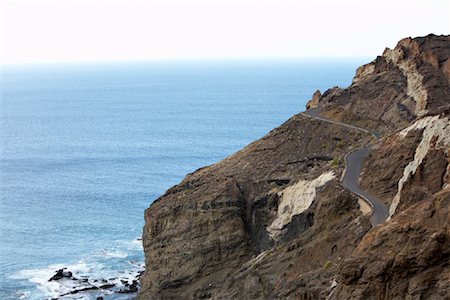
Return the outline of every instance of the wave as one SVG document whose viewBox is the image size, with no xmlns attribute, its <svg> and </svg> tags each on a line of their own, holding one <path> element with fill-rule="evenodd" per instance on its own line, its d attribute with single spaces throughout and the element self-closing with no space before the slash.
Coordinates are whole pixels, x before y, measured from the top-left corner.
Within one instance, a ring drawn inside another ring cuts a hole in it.
<svg viewBox="0 0 450 300">
<path fill-rule="evenodd" d="M 107 249 L 104 249 L 100 250 L 100 256 L 115 258 L 125 258 L 129 255 L 127 253 L 119 251 L 111 251 Z"/>
<path fill-rule="evenodd" d="M 139 259 L 129 259 L 135 257 L 130 252 L 125 251 L 138 251 L 136 244 L 136 239 L 132 241 L 118 241 L 118 245 L 120 249 L 113 248 L 103 249 L 74 263 L 66 264 L 52 264 L 42 268 L 28 269 L 22 270 L 11 276 L 11 279 L 28 281 L 34 286 L 34 290 L 22 290 L 17 293 L 18 299 L 27 299 L 31 300 L 44 298 L 73 299 L 95 299 L 100 296 L 106 297 L 109 299 L 129 299 L 138 286 L 138 280 L 145 267 L 143 262 Z M 54 280 L 50 280 L 59 270 L 63 270 L 65 277 Z"/>
</svg>

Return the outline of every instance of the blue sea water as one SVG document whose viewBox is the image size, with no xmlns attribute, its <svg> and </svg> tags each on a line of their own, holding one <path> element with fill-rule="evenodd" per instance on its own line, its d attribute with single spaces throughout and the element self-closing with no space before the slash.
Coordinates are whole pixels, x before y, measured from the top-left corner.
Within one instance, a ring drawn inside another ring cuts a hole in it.
<svg viewBox="0 0 450 300">
<path fill-rule="evenodd" d="M 91 284 L 96 280 L 107 279 L 120 286 L 122 280 L 130 280 L 143 269 L 144 262 L 140 239 L 144 211 L 154 199 L 195 169 L 216 162 L 258 138 L 300 111 L 316 89 L 323 91 L 329 87 L 350 85 L 355 69 L 363 60 L 332 60 L 324 61 L 213 61 L 191 62 L 86 64 L 11 66 L 3 67 L 1 93 L 1 150 L 0 157 L 1 179 L 1 214 L 0 299 L 47 299 L 63 295 L 79 284 L 68 280 L 57 282 L 47 281 L 59 268 L 66 267 L 79 278 L 87 278 Z M 93 299 L 103 293 L 87 292 L 61 297 L 65 299 Z M 105 299 L 127 299 L 116 294 L 104 294 Z"/>
</svg>

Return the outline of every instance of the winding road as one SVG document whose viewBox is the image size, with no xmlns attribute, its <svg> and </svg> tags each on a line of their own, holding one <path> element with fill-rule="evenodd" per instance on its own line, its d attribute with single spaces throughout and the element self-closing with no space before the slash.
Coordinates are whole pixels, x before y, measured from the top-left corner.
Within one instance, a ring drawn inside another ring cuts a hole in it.
<svg viewBox="0 0 450 300">
<path fill-rule="evenodd" d="M 360 188 L 359 181 L 363 159 L 367 154 L 371 146 L 369 145 L 353 151 L 347 154 L 345 158 L 346 164 L 346 168 L 344 171 L 344 175 L 341 181 L 341 185 L 366 201 L 372 208 L 372 214 L 370 220 L 373 227 L 384 222 L 389 215 L 388 207 L 381 201 Z M 301 113 L 304 116 L 320 120 L 326 122 L 365 132 L 370 134 L 378 139 L 380 136 L 378 133 L 372 132 L 366 129 L 351 125 L 328 119 L 327 119 L 320 115 L 320 108 L 314 108 Z"/>
</svg>

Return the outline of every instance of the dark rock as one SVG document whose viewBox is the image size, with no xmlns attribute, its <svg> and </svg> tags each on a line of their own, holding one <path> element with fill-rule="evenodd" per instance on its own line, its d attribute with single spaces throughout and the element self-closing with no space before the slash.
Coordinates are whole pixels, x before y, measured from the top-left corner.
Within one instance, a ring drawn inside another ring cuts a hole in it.
<svg viewBox="0 0 450 300">
<path fill-rule="evenodd" d="M 110 283 L 106 284 L 104 284 L 99 287 L 101 289 L 110 289 L 116 286 L 114 285 L 116 284 Z"/>
<path fill-rule="evenodd" d="M 65 296 L 75 294 L 79 294 L 77 293 L 83 292 L 95 290 L 99 290 L 99 288 L 95 286 L 89 286 L 87 287 L 83 287 L 75 289 L 65 294 L 60 295 L 63 296 Z"/>
<path fill-rule="evenodd" d="M 125 289 L 122 289 L 117 292 L 118 293 L 134 293 L 138 292 L 138 288 L 139 284 L 137 280 L 133 280 L 132 284 L 131 285 L 127 283 L 128 285 L 129 286 Z"/>
<path fill-rule="evenodd" d="M 129 285 L 128 281 L 126 280 L 121 280 L 121 283 L 125 285 Z"/>
<path fill-rule="evenodd" d="M 68 271 L 66 271 L 66 268 L 62 268 L 55 272 L 57 273 L 48 280 L 49 281 L 57 281 L 64 278 L 77 280 L 73 277 L 73 276 L 72 272 Z"/>
</svg>

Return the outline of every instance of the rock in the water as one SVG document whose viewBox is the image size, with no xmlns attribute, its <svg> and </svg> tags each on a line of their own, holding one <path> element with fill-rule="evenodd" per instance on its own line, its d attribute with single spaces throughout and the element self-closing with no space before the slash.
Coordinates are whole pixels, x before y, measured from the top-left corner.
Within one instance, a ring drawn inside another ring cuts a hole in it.
<svg viewBox="0 0 450 300">
<path fill-rule="evenodd" d="M 128 282 L 125 284 L 126 288 L 127 289 L 122 289 L 117 292 L 120 293 L 134 293 L 138 292 L 138 288 L 139 284 L 137 280 L 133 280 L 132 284 L 128 284 Z"/>
<path fill-rule="evenodd" d="M 66 268 L 62 268 L 55 272 L 57 273 L 48 280 L 49 281 L 57 281 L 64 278 L 70 279 L 74 279 L 72 272 L 68 271 L 66 271 Z"/>
<path fill-rule="evenodd" d="M 106 283 L 108 284 L 104 284 L 99 287 L 101 289 L 110 289 L 116 286 L 115 285 L 114 283 Z"/>
</svg>

